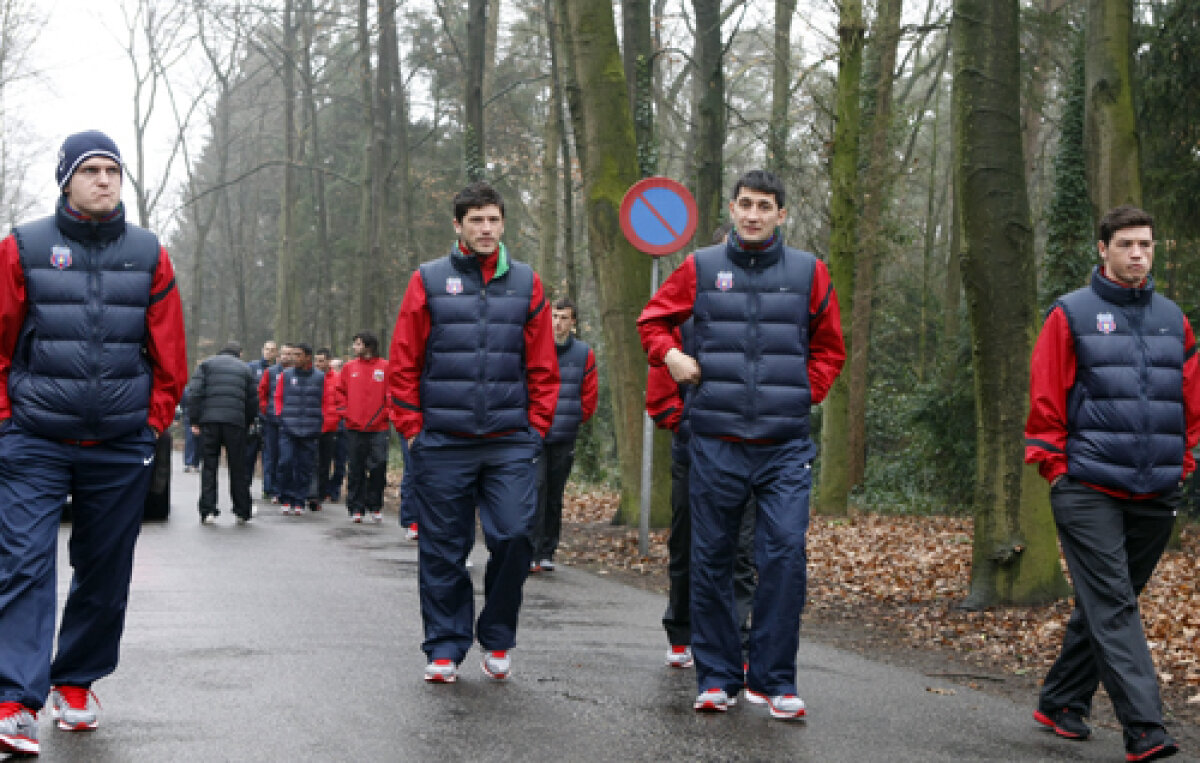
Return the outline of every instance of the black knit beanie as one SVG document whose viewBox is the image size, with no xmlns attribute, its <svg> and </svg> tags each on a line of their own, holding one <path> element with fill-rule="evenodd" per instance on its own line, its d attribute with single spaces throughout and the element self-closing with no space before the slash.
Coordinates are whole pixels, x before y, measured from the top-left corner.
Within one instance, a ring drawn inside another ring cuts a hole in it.
<svg viewBox="0 0 1200 763">
<path fill-rule="evenodd" d="M 75 171 L 86 159 L 96 156 L 104 156 L 122 164 L 119 150 L 114 142 L 105 134 L 96 130 L 90 130 L 71 135 L 64 140 L 59 152 L 56 170 L 56 180 L 60 191 L 64 191 Z"/>
</svg>

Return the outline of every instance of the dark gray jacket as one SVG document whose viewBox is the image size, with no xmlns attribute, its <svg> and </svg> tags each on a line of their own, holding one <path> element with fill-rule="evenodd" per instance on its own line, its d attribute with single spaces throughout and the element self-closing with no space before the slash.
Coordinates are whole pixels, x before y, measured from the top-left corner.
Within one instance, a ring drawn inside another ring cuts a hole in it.
<svg viewBox="0 0 1200 763">
<path fill-rule="evenodd" d="M 223 352 L 206 359 L 198 366 L 188 385 L 188 415 L 192 425 L 215 424 L 226 424 L 245 427 L 257 416 L 258 401 L 254 375 L 250 368 L 233 353 Z"/>
</svg>

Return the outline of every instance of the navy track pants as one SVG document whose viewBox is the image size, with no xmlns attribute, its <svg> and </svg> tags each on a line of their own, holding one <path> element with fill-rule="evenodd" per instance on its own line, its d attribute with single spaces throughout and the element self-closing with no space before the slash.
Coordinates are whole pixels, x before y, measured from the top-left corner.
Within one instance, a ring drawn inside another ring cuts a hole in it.
<svg viewBox="0 0 1200 763">
<path fill-rule="evenodd" d="M 733 442 L 693 435 L 689 446 L 692 525 L 691 574 L 691 614 L 692 644 L 700 692 L 717 687 L 734 697 L 745 687 L 770 696 L 797 693 L 795 675 L 801 613 L 806 599 L 807 573 L 806 536 L 809 524 L 809 498 L 814 447 L 806 438 L 768 445 Z M 743 674 L 741 641 L 735 601 L 734 568 L 743 506 L 751 495 L 757 499 L 754 551 L 759 583 L 754 596 L 747 673 Z"/>
<path fill-rule="evenodd" d="M 537 462 L 541 453 L 541 440 L 532 432 L 520 441 L 486 442 L 420 433 L 410 449 L 413 494 L 418 508 L 420 597 L 425 637 L 422 648 L 430 660 L 447 659 L 460 663 L 476 639 L 484 650 L 506 650 L 514 647 L 522 591 L 532 557 L 530 536 L 537 502 Z M 484 605 L 474 623 L 474 589 L 465 563 L 474 543 L 476 506 L 489 555 L 484 572 Z"/>
<path fill-rule="evenodd" d="M 135 548 L 153 468 L 157 440 L 148 426 L 133 434 L 91 446 L 66 444 L 30 434 L 10 421 L 0 432 L 0 635 L 0 702 L 19 702 L 33 709 L 42 708 L 52 683 L 87 686 L 116 669 L 124 623 Z M 52 663 L 56 600 L 56 557 L 61 510 L 68 495 L 72 495 L 72 522 L 69 550 L 73 576 L 59 631 L 57 651 Z"/>
</svg>

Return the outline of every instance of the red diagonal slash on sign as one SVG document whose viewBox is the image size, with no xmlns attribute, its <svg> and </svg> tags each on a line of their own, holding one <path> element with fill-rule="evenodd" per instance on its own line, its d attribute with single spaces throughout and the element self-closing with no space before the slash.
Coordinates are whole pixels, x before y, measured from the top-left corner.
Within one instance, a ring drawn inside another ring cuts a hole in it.
<svg viewBox="0 0 1200 763">
<path fill-rule="evenodd" d="M 675 237 L 679 237 L 679 231 L 675 230 L 651 203 L 645 197 L 644 193 L 639 193 L 637 197 L 651 212 L 658 221 Z"/>
</svg>

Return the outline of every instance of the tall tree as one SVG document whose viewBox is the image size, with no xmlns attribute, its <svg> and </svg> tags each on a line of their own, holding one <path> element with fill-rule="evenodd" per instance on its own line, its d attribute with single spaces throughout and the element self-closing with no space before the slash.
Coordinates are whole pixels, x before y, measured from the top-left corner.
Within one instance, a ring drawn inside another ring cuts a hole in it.
<svg viewBox="0 0 1200 763">
<path fill-rule="evenodd" d="M 842 303 L 842 329 L 847 342 L 847 353 L 853 352 L 853 336 L 851 330 L 855 276 L 855 258 L 858 244 L 859 166 L 861 115 L 860 90 L 862 75 L 865 28 L 862 0 L 841 0 L 838 28 L 839 41 L 835 120 L 830 172 L 832 185 L 830 246 L 828 262 L 833 283 Z M 819 482 L 815 493 L 814 510 L 825 514 L 844 514 L 847 510 L 850 487 L 849 386 L 844 373 L 833 385 L 822 407 L 822 458 Z"/>
<path fill-rule="evenodd" d="M 723 190 L 724 147 L 727 129 L 724 66 L 724 46 L 721 31 L 722 12 L 720 0 L 692 0 L 696 26 L 695 55 L 696 111 L 697 115 L 695 148 L 697 159 L 695 192 L 698 211 L 697 237 L 706 243 L 721 218 Z"/>
<path fill-rule="evenodd" d="M 1087 155 L 1088 178 L 1093 204 L 1098 214 L 1123 203 L 1142 204 L 1139 141 L 1131 88 L 1133 0 L 1088 0 L 1087 24 L 1085 141 L 1088 148 Z"/>
<path fill-rule="evenodd" d="M 617 432 L 632 433 L 641 431 L 646 363 L 634 323 L 648 297 L 650 260 L 636 251 L 622 236 L 618 216 L 624 192 L 639 178 L 633 129 L 612 6 L 587 0 L 566 0 L 564 4 L 571 42 L 570 48 L 578 79 L 583 135 L 576 138 L 585 146 L 583 168 L 589 244 L 603 322 L 608 375 Z M 641 441 L 633 436 L 618 437 L 622 517 L 630 524 L 639 514 Z M 656 484 L 652 504 L 660 512 L 651 519 L 658 525 L 664 524 L 669 514 L 668 484 Z"/>
<path fill-rule="evenodd" d="M 654 136 L 653 97 L 653 77 L 655 54 L 651 23 L 651 0 L 622 0 L 623 48 L 623 62 L 630 108 L 633 116 L 639 168 L 643 177 L 655 174 L 657 170 L 657 152 Z"/>
<path fill-rule="evenodd" d="M 294 337 L 299 334 L 302 320 L 302 305 L 299 255 L 297 245 L 296 209 L 298 193 L 296 158 L 299 149 L 296 132 L 297 92 L 295 84 L 297 41 L 297 26 L 295 20 L 295 0 L 285 0 L 283 16 L 282 77 L 284 152 L 284 180 L 282 189 L 277 283 L 276 329 L 280 337 Z"/>
<path fill-rule="evenodd" d="M 775 0 L 773 67 L 771 108 L 767 140 L 767 168 L 774 172 L 786 174 L 788 136 L 790 129 L 788 116 L 792 84 L 792 57 L 791 30 L 796 8 L 796 0 Z"/>
<path fill-rule="evenodd" d="M 468 0 L 466 76 L 464 81 L 465 93 L 464 158 L 466 174 L 470 181 L 483 180 L 486 170 L 486 161 L 483 86 L 485 63 L 488 0 Z"/>
<path fill-rule="evenodd" d="M 955 0 L 953 28 L 956 194 L 962 222 L 962 266 L 972 337 L 976 406 L 977 447 L 975 519 L 969 607 L 1042 602 L 1061 596 L 1066 588 L 1059 563 L 1054 523 L 1048 509 L 1047 492 L 1034 468 L 1023 465 L 1023 429 L 1027 400 L 1031 340 L 1036 328 L 1035 273 L 1032 229 L 1024 175 L 1020 126 L 1019 0 Z"/>
</svg>

